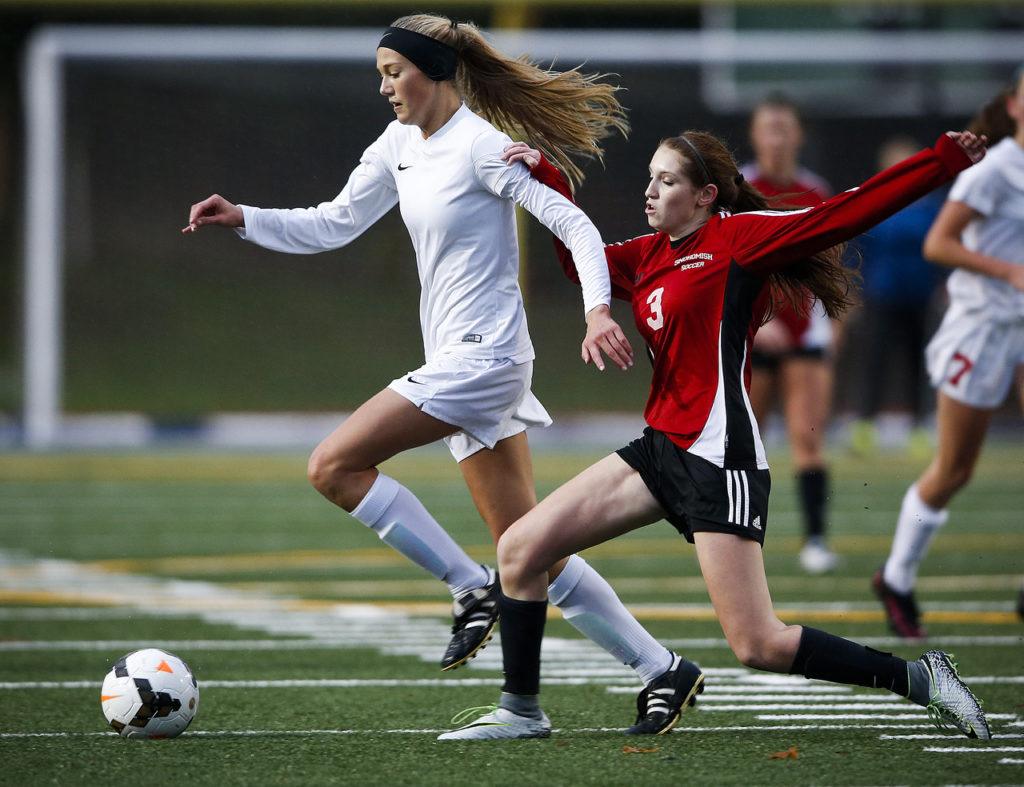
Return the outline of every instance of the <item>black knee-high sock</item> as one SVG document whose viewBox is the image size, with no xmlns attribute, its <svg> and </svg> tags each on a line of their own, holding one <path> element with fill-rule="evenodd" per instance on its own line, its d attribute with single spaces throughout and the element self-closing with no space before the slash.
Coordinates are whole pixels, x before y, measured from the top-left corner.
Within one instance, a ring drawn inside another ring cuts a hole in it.
<svg viewBox="0 0 1024 787">
<path fill-rule="evenodd" d="M 903 697 L 910 696 L 908 663 L 900 658 L 813 628 L 803 626 L 799 646 L 790 673 L 840 683 L 887 689 Z"/>
<path fill-rule="evenodd" d="M 501 638 L 505 679 L 503 691 L 511 694 L 526 695 L 538 695 L 540 683 L 540 655 L 547 610 L 547 601 L 524 601 L 510 598 L 502 594 L 499 599 Z"/>
<path fill-rule="evenodd" d="M 819 537 L 824 535 L 825 529 L 825 507 L 828 491 L 828 473 L 825 468 L 800 471 L 797 475 L 797 482 L 807 537 Z"/>
</svg>

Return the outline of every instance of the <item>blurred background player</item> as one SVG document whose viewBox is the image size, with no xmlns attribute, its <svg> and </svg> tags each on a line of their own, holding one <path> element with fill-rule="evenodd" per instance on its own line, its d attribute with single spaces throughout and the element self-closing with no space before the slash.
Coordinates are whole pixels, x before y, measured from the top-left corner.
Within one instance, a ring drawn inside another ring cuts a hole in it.
<svg viewBox="0 0 1024 787">
<path fill-rule="evenodd" d="M 830 409 L 833 385 L 832 352 L 833 326 L 820 304 L 809 295 L 799 309 L 786 298 L 773 304 L 772 317 L 756 333 L 752 354 L 750 401 L 759 422 L 764 424 L 776 393 L 779 400 L 789 439 L 804 530 L 804 542 L 799 555 L 800 564 L 807 573 L 818 574 L 834 570 L 838 559 L 826 543 L 827 500 L 829 492 L 829 474 L 824 452 L 824 441 Z M 755 160 L 741 169 L 745 178 L 766 197 L 771 208 L 812 207 L 830 196 L 832 190 L 821 177 L 799 165 L 799 154 L 804 142 L 803 124 L 797 106 L 783 94 L 770 94 L 756 106 L 751 116 L 749 134 Z"/>
<path fill-rule="evenodd" d="M 426 364 L 394 381 L 366 402 L 317 446 L 309 460 L 308 479 L 321 494 L 369 528 L 385 543 L 447 585 L 454 599 L 452 638 L 441 660 L 442 670 L 457 668 L 484 646 L 498 618 L 496 572 L 475 562 L 447 533 L 409 489 L 376 468 L 382 462 L 409 449 L 443 439 L 454 456 L 480 514 L 494 539 L 537 503 L 526 428 L 551 424 L 547 412 L 531 391 L 534 353 L 518 283 L 519 264 L 514 205 L 521 205 L 565 241 L 580 259 L 587 330 L 582 349 L 583 360 L 604 369 L 603 352 L 624 370 L 633 363 L 628 341 L 609 313 L 609 284 L 600 235 L 583 212 L 562 196 L 532 179 L 525 166 L 508 167 L 500 155 L 510 140 L 487 120 L 499 119 L 538 137 L 577 180 L 583 175 L 567 154 L 601 155 L 600 141 L 613 131 L 628 129 L 614 88 L 576 70 L 557 74 L 500 54 L 473 25 L 429 14 L 396 19 L 382 37 L 376 52 L 381 92 L 397 117 L 364 153 L 341 193 L 331 201 L 306 209 L 266 209 L 235 205 L 216 194 L 192 206 L 186 233 L 206 224 L 234 227 L 244 239 L 280 252 L 312 253 L 346 246 L 398 204 L 413 244 L 422 288 L 420 310 Z M 673 656 L 641 627 L 607 584 L 583 559 L 573 556 L 553 570 L 551 594 L 569 622 L 647 680 L 667 669 Z"/>
<path fill-rule="evenodd" d="M 940 271 L 924 259 L 921 245 L 942 204 L 943 194 L 934 192 L 923 197 L 864 234 L 857 241 L 862 257 L 862 309 L 858 319 L 863 339 L 861 374 L 862 384 L 857 422 L 852 427 L 851 448 L 863 457 L 873 453 L 877 446 L 876 418 L 884 405 L 891 401 L 910 415 L 909 452 L 916 456 L 930 452 L 929 440 L 922 423 L 930 408 L 925 394 L 923 352 L 933 296 L 941 278 Z M 884 170 L 916 153 L 922 148 L 909 136 L 897 135 L 884 142 L 878 153 L 878 170 Z M 888 382 L 895 377 L 898 387 L 891 399 L 886 399 Z"/>
<path fill-rule="evenodd" d="M 948 519 L 947 504 L 970 479 L 982 447 L 993 411 L 1003 403 L 1014 383 L 1024 405 L 1024 135 L 1024 65 L 1016 73 L 1013 84 L 984 109 L 972 123 L 971 130 L 989 137 L 991 148 L 984 162 L 959 176 L 925 240 L 924 253 L 929 260 L 954 268 L 947 282 L 950 304 L 942 323 L 927 349 L 927 365 L 932 384 L 938 388 L 937 428 L 939 445 L 932 462 L 906 493 L 901 506 L 890 554 L 873 579 L 873 588 L 883 603 L 891 630 L 906 638 L 925 637 L 914 592 L 918 568 L 936 532 Z M 1018 610 L 1024 617 L 1024 587 L 1018 597 Z"/>
</svg>

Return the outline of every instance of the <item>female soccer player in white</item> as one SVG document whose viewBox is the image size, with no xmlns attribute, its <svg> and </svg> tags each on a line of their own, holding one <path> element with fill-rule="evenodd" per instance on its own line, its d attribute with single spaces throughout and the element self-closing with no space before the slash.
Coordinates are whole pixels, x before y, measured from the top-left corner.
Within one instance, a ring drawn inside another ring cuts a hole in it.
<svg viewBox="0 0 1024 787">
<path fill-rule="evenodd" d="M 883 603 L 891 630 L 905 638 L 925 637 L 913 591 L 918 568 L 935 534 L 948 518 L 946 507 L 955 494 L 968 483 L 980 453 L 993 412 L 1004 402 L 1016 378 L 1021 387 L 1024 370 L 1024 65 L 1017 72 L 1012 86 L 971 125 L 995 142 L 984 162 L 964 172 L 956 181 L 924 242 L 925 257 L 955 269 L 948 279 L 949 306 L 942 323 L 925 352 L 931 383 L 938 388 L 937 426 L 939 447 L 931 463 L 904 496 L 890 553 L 884 565 L 873 577 L 873 588 Z M 1017 604 L 1024 617 L 1024 589 Z M 1024 406 L 1024 385 L 1019 392 Z"/>
<path fill-rule="evenodd" d="M 244 239 L 281 252 L 312 253 L 347 245 L 398 203 L 414 246 L 422 289 L 420 308 L 426 365 L 396 380 L 365 403 L 314 450 L 309 462 L 308 479 L 323 495 L 375 531 L 382 540 L 447 584 L 454 598 L 454 633 L 440 665 L 446 670 L 461 665 L 486 643 L 498 615 L 495 572 L 472 561 L 404 486 L 377 470 L 378 464 L 407 449 L 444 439 L 455 457 L 475 503 L 495 541 L 508 526 L 537 503 L 525 429 L 551 423 L 548 414 L 530 390 L 533 354 L 518 283 L 518 256 L 514 204 L 522 205 L 574 250 L 581 272 L 587 329 L 581 357 L 604 370 L 603 352 L 624 370 L 633 363 L 630 344 L 609 313 L 609 283 L 600 236 L 587 217 L 570 201 L 531 178 L 525 166 L 508 167 L 500 155 L 510 140 L 490 123 L 511 126 L 542 140 L 551 154 L 578 179 L 582 175 L 568 155 L 601 156 L 600 140 L 614 130 L 628 129 L 613 87 L 576 71 L 553 73 L 503 56 L 471 25 L 429 15 L 401 17 L 384 34 L 376 54 L 382 94 L 394 108 L 396 119 L 366 151 L 339 196 L 314 208 L 286 210 L 236 206 L 216 194 L 192 206 L 186 232 L 207 225 L 233 226 Z M 577 555 L 553 568 L 551 595 L 573 625 L 648 680 L 668 668 L 673 655 L 653 639 L 626 610 L 607 583 Z"/>
<path fill-rule="evenodd" d="M 933 719 L 954 725 L 970 737 L 990 738 L 985 715 L 946 654 L 931 650 L 913 663 L 810 627 L 782 623 L 773 610 L 761 550 L 768 523 L 769 471 L 748 396 L 750 347 L 778 287 L 794 296 L 808 288 L 832 317 L 850 306 L 851 273 L 842 266 L 840 245 L 943 183 L 984 155 L 984 143 L 969 133 L 943 135 L 935 146 L 818 205 L 791 212 L 765 211 L 765 197 L 745 183 L 724 143 L 708 133 L 688 132 L 662 141 L 651 161 L 645 211 L 654 233 L 605 247 L 614 295 L 631 302 L 637 327 L 649 347 L 654 369 L 643 435 L 561 486 L 504 533 L 497 547 L 503 586 L 500 600 L 505 683 L 499 706 L 468 725 L 440 736 L 444 740 L 547 737 L 552 726 L 538 704 L 540 649 L 546 615 L 547 568 L 564 556 L 665 518 L 694 546 L 713 606 L 732 651 L 748 667 L 889 690 L 927 707 Z M 676 656 L 670 669 L 641 689 L 632 734 L 667 733 L 703 686 L 704 675 L 696 664 Z M 566 189 L 558 171 L 542 161 L 533 170 L 541 181 Z M 507 153 L 509 159 L 538 161 L 539 152 L 515 145 Z M 567 274 L 577 276 L 565 247 L 559 250 Z"/>
</svg>

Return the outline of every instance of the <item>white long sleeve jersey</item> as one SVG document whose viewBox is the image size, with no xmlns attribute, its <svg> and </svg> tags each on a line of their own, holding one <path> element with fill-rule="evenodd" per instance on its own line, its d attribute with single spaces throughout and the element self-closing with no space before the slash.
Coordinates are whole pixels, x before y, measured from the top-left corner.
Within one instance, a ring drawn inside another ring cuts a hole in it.
<svg viewBox="0 0 1024 787">
<path fill-rule="evenodd" d="M 519 260 L 513 201 L 534 215 L 571 249 L 583 284 L 584 312 L 610 300 L 610 284 L 601 236 L 584 213 L 561 195 L 531 178 L 524 164 L 509 166 L 499 157 L 511 140 L 463 105 L 442 128 L 425 140 L 419 128 L 394 121 L 364 153 L 341 193 L 331 201 L 306 209 L 263 209 L 241 205 L 245 222 L 239 236 L 267 248 L 292 253 L 312 253 L 338 248 L 351 242 L 398 203 L 414 247 L 421 286 L 420 315 L 426 360 L 442 353 L 477 359 L 509 358 L 518 363 L 534 359 L 518 282 Z"/>
</svg>

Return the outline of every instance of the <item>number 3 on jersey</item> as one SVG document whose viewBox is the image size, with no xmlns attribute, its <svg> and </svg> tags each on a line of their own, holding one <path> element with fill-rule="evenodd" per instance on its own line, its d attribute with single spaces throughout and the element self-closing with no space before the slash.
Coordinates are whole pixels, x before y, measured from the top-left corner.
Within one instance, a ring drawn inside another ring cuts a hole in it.
<svg viewBox="0 0 1024 787">
<path fill-rule="evenodd" d="M 648 297 L 646 302 L 650 306 L 651 316 L 647 317 L 646 322 L 653 330 L 660 330 L 664 325 L 664 320 L 661 303 L 664 287 L 660 287 L 652 291 Z"/>
</svg>

